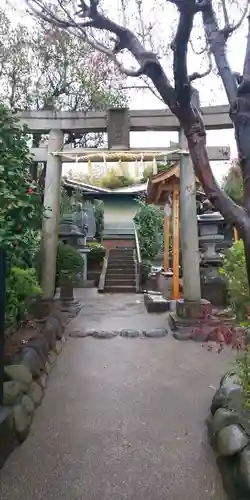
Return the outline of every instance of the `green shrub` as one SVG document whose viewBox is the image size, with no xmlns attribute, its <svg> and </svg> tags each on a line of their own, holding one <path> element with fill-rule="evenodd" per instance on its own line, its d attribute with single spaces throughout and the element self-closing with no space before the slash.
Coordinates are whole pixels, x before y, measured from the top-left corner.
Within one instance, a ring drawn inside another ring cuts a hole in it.
<svg viewBox="0 0 250 500">
<path fill-rule="evenodd" d="M 42 202 L 41 191 L 39 185 L 32 182 L 30 176 L 30 170 L 33 164 L 28 145 L 27 140 L 26 130 L 21 128 L 18 120 L 8 108 L 0 104 L 0 194 L 0 246 L 7 249 L 9 262 L 10 260 L 13 267 L 16 257 L 20 260 L 27 259 L 31 262 L 40 244 L 40 232 L 42 225 L 42 220 L 44 211 Z"/>
<path fill-rule="evenodd" d="M 144 260 L 141 262 L 140 269 L 140 286 L 145 286 L 147 282 L 149 274 L 151 270 L 152 266 L 151 262 L 147 261 L 148 260 Z"/>
<path fill-rule="evenodd" d="M 27 310 L 29 299 L 41 293 L 41 289 L 38 284 L 35 269 L 32 268 L 24 269 L 17 267 L 12 267 L 9 272 L 6 279 L 6 309 L 5 307 L 6 323 L 9 324 L 23 320 L 27 314 Z"/>
<path fill-rule="evenodd" d="M 243 240 L 240 240 L 234 244 L 228 251 L 224 258 L 223 267 L 221 271 L 227 279 L 228 283 L 229 297 L 230 303 L 236 315 L 237 322 L 241 322 L 245 320 L 247 315 L 250 304 L 250 297 L 247 276 Z"/>
<path fill-rule="evenodd" d="M 88 256 L 88 261 L 91 262 L 100 262 L 103 258 L 105 254 L 105 250 L 104 246 L 99 243 L 91 242 L 89 243 L 88 244 L 89 251 Z"/>
<path fill-rule="evenodd" d="M 243 201 L 243 181 L 240 167 L 238 162 L 234 161 L 231 166 L 229 170 L 227 175 L 224 177 L 222 186 L 227 195 L 231 198 L 238 204 L 242 205 Z"/>
<path fill-rule="evenodd" d="M 118 188 L 130 186 L 134 184 L 134 180 L 130 177 L 127 175 L 117 175 L 116 171 L 114 170 L 110 170 L 101 180 L 101 186 L 105 188 L 112 189 L 118 189 Z"/>
<path fill-rule="evenodd" d="M 69 245 L 61 243 L 58 244 L 57 255 L 56 270 L 57 280 L 62 276 L 66 275 L 72 278 L 76 278 L 78 274 L 82 272 L 84 264 L 83 258 L 77 249 Z"/>
<path fill-rule="evenodd" d="M 243 390 L 244 396 L 244 405 L 247 410 L 250 410 L 250 354 L 249 347 L 242 352 L 238 353 L 236 364 L 237 369 L 236 370 Z"/>
<path fill-rule="evenodd" d="M 96 225 L 96 233 L 95 238 L 100 242 L 102 242 L 103 238 L 104 224 L 104 204 L 102 200 L 99 200 L 95 199 L 94 202 L 95 219 Z"/>
<path fill-rule="evenodd" d="M 138 200 L 138 209 L 134 218 L 135 223 L 137 228 L 140 248 L 141 256 L 143 260 L 148 260 L 150 261 L 156 257 L 156 256 L 161 250 L 163 246 L 163 237 L 164 215 L 163 211 L 158 207 L 154 205 L 147 204 L 142 200 Z"/>
</svg>

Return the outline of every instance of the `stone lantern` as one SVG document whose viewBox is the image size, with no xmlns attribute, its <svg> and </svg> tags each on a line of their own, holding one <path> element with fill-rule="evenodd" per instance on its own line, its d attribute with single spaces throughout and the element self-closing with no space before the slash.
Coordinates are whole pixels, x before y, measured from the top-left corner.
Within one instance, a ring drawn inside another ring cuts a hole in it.
<svg viewBox="0 0 250 500">
<path fill-rule="evenodd" d="M 212 213 L 207 213 L 197 216 L 199 232 L 199 243 L 201 251 L 200 269 L 201 275 L 201 285 L 202 297 L 210 301 L 214 306 L 224 306 L 226 302 L 226 285 L 223 276 L 218 272 L 222 264 L 222 260 L 223 256 L 218 252 L 216 247 L 224 240 L 224 235 L 220 233 L 220 229 L 224 223 L 224 219 L 219 212 L 214 212 Z"/>
</svg>

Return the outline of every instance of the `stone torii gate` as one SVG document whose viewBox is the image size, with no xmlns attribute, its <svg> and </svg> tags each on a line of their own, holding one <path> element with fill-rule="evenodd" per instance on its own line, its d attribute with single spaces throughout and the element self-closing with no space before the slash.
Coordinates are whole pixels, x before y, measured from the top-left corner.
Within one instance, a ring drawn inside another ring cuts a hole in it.
<svg viewBox="0 0 250 500">
<path fill-rule="evenodd" d="M 60 193 L 63 153 L 68 158 L 70 151 L 74 152 L 74 159 L 66 159 L 75 162 L 76 154 L 86 153 L 86 150 L 64 148 L 64 134 L 70 132 L 108 132 L 108 150 L 130 150 L 129 131 L 178 131 L 179 135 L 180 187 L 181 238 L 183 265 L 184 299 L 191 301 L 197 301 L 201 299 L 199 266 L 198 239 L 196 213 L 195 186 L 195 178 L 192 163 L 186 148 L 185 139 L 176 119 L 168 110 L 161 110 L 137 111 L 125 109 L 111 109 L 104 112 L 88 112 L 26 111 L 18 114 L 21 124 L 27 126 L 31 134 L 49 134 L 48 147 L 30 148 L 36 162 L 47 162 L 46 172 L 44 202 L 45 208 L 49 208 L 43 223 L 43 253 L 42 286 L 44 298 L 52 298 L 54 294 L 59 217 L 60 213 Z M 232 128 L 227 106 L 201 108 L 206 129 L 225 129 Z M 229 148 L 221 147 L 208 148 L 209 157 L 211 161 L 229 160 L 230 155 Z"/>
</svg>

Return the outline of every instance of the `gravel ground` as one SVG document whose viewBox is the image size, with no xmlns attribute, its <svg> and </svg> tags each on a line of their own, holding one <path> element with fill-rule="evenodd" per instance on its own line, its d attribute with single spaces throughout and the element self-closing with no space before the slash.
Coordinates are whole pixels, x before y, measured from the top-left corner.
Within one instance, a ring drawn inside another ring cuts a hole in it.
<svg viewBox="0 0 250 500">
<path fill-rule="evenodd" d="M 212 452 L 207 442 L 204 420 L 220 377 L 230 365 L 231 353 L 226 351 L 219 354 L 210 352 L 193 342 L 177 342 L 170 333 L 165 338 L 128 338 L 118 337 L 107 339 L 81 338 L 69 338 L 56 367 L 51 375 L 43 404 L 36 413 L 31 432 L 26 442 L 11 455 L 5 467 L 0 473 L 0 499 L 9 500 L 128 500 L 226 500 Z M 97 328 L 108 331 L 125 328 L 139 329 L 160 328 L 167 324 L 167 315 L 147 315 L 140 295 L 96 295 L 93 290 L 78 291 L 78 297 L 85 304 L 79 315 L 71 322 L 69 330 L 74 331 Z"/>
</svg>

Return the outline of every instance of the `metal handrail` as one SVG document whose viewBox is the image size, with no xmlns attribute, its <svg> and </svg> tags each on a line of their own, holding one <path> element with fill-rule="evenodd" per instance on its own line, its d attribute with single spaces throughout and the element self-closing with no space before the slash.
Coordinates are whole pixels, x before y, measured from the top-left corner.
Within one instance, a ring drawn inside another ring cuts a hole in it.
<svg viewBox="0 0 250 500">
<path fill-rule="evenodd" d="M 137 230 L 135 223 L 133 221 L 133 225 L 135 237 L 136 249 L 137 254 L 137 258 L 139 265 L 141 262 L 141 257 L 139 241 Z"/>
</svg>

